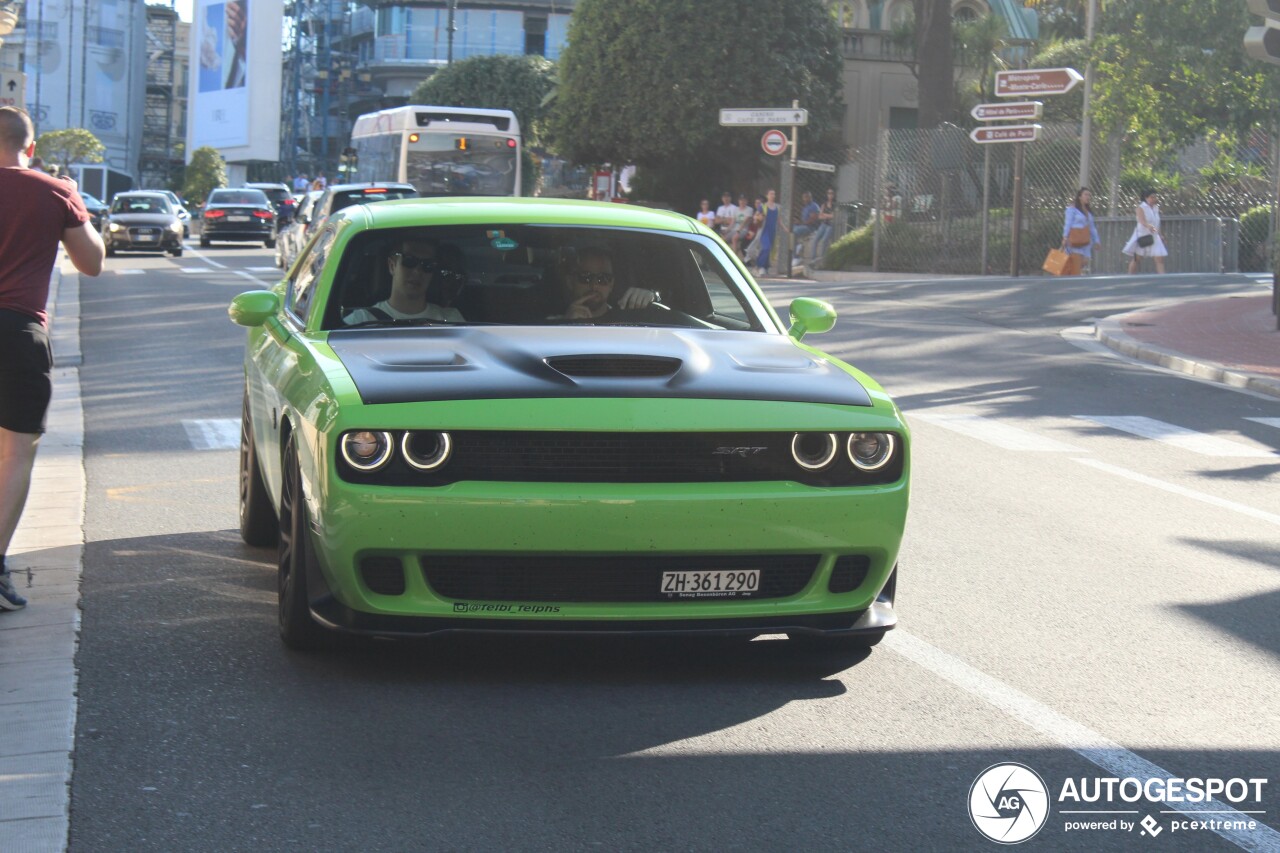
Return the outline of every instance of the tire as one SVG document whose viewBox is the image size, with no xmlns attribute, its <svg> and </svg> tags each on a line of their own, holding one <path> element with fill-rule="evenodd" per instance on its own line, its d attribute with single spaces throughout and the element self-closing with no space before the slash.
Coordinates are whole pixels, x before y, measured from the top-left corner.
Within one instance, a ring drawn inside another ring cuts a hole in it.
<svg viewBox="0 0 1280 853">
<path fill-rule="evenodd" d="M 239 521 L 241 538 L 248 545 L 259 547 L 277 544 L 280 530 L 279 522 L 262 477 L 257 457 L 246 391 L 242 408 L 242 416 L 239 465 Z"/>
<path fill-rule="evenodd" d="M 109 247 L 105 249 L 105 257 L 116 257 L 116 249 Z"/>
<path fill-rule="evenodd" d="M 274 249 L 276 246 L 276 239 L 268 239 L 264 241 L 264 247 L 268 249 Z"/>
<path fill-rule="evenodd" d="M 175 258 L 183 257 L 183 249 L 179 248 L 180 249 L 171 250 L 170 255 Z"/>
<path fill-rule="evenodd" d="M 211 240 L 207 237 L 202 235 L 200 238 L 200 246 L 203 248 L 208 248 L 211 244 Z"/>
<path fill-rule="evenodd" d="M 314 569 L 314 556 L 310 539 L 310 526 L 305 503 L 302 497 L 302 481 L 294 439 L 291 434 L 285 449 L 280 515 L 280 529 L 278 559 L 278 622 L 280 637 L 285 646 L 296 651 L 319 651 L 334 647 L 336 637 L 321 626 L 311 617 L 306 586 L 308 569 Z"/>
</svg>

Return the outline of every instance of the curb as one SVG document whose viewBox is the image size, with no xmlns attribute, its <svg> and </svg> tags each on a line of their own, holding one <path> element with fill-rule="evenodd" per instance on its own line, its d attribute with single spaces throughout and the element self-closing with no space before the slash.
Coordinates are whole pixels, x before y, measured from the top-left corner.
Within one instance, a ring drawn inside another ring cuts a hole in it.
<svg viewBox="0 0 1280 853">
<path fill-rule="evenodd" d="M 1219 363 L 1195 358 L 1164 347 L 1140 341 L 1122 331 L 1122 325 L 1125 318 L 1140 312 L 1131 312 L 1095 321 L 1094 337 L 1101 343 L 1117 353 L 1174 371 L 1231 387 L 1262 394 L 1280 399 L 1280 380 L 1259 374 L 1227 367 Z"/>
</svg>

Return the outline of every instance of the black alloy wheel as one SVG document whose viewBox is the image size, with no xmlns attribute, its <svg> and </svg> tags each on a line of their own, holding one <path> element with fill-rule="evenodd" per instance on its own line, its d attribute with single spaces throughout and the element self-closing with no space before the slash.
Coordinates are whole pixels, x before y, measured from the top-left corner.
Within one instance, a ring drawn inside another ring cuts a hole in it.
<svg viewBox="0 0 1280 853">
<path fill-rule="evenodd" d="M 248 545 L 260 547 L 277 544 L 280 526 L 263 479 L 258 461 L 250 416 L 247 388 L 243 398 L 239 468 L 239 523 L 242 540 Z"/>
<path fill-rule="evenodd" d="M 294 437 L 291 435 L 286 444 L 280 512 L 280 527 L 278 561 L 278 621 L 280 637 L 288 648 L 298 651 L 320 651 L 334 646 L 337 636 L 315 622 L 310 613 L 307 591 L 307 570 L 313 565 L 314 557 L 311 550 L 309 525 Z"/>
</svg>

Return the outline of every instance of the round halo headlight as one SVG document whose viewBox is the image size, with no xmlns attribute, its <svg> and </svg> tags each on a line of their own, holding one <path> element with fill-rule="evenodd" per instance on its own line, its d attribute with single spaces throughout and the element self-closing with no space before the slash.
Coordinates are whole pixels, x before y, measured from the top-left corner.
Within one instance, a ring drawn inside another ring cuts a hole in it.
<svg viewBox="0 0 1280 853">
<path fill-rule="evenodd" d="M 874 432 L 851 433 L 847 442 L 847 453 L 850 460 L 861 471 L 874 471 L 884 467 L 893 456 L 896 444 L 894 435 L 890 433 Z"/>
<path fill-rule="evenodd" d="M 340 450 L 344 459 L 351 467 L 363 472 L 369 472 L 377 470 L 384 466 L 391 457 L 394 447 L 394 442 L 390 432 L 380 431 L 358 430 L 343 434 L 340 443 Z"/>
<path fill-rule="evenodd" d="M 838 449 L 838 443 L 835 435 L 831 433 L 796 433 L 793 438 L 791 448 L 794 461 L 802 468 L 812 471 L 824 468 L 834 460 Z"/>
<path fill-rule="evenodd" d="M 401 453 L 407 464 L 420 471 L 431 471 L 437 469 L 446 463 L 451 456 L 452 442 L 448 433 L 428 431 L 414 432 L 410 431 L 405 433 L 401 440 Z"/>
</svg>

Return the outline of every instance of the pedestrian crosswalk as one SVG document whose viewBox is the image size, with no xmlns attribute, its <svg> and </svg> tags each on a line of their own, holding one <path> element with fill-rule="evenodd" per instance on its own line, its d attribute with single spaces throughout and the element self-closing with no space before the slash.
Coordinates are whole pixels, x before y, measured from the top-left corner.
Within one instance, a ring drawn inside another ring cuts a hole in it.
<svg viewBox="0 0 1280 853">
<path fill-rule="evenodd" d="M 1267 458 L 1280 459 L 1280 451 L 1242 436 L 1228 438 L 1143 416 L 1129 415 L 1070 415 L 1070 419 L 1092 423 L 1097 429 L 1084 432 L 1087 437 L 1117 432 L 1167 445 L 1199 455 L 1224 458 Z M 932 411 L 907 411 L 908 422 L 923 421 L 1006 450 L 1040 452 L 1086 452 L 1081 443 L 1071 444 L 1049 436 L 1035 429 L 1012 425 L 994 417 Z M 1280 418 L 1263 418 L 1252 417 L 1243 419 L 1280 429 Z"/>
<path fill-rule="evenodd" d="M 235 449 L 239 447 L 240 431 L 240 423 L 238 419 L 190 419 L 182 422 L 192 447 L 197 450 L 218 450 Z"/>
</svg>

